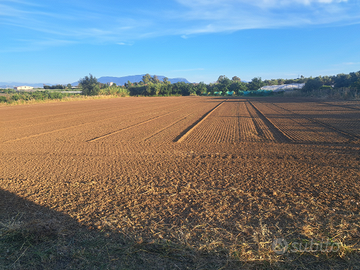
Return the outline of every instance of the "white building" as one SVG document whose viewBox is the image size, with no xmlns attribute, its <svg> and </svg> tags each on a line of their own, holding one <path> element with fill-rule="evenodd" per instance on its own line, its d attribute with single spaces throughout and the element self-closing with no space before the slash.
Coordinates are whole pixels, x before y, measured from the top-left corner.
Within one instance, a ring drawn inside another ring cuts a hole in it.
<svg viewBox="0 0 360 270">
<path fill-rule="evenodd" d="M 13 88 L 16 90 L 19 91 L 28 91 L 33 90 L 34 87 L 28 86 L 18 86 Z"/>
</svg>

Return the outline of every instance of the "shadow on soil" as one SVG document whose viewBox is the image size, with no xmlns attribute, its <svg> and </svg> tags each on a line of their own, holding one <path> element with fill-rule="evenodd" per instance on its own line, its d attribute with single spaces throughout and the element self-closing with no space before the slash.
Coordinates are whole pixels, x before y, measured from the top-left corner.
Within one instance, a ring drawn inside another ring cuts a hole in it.
<svg viewBox="0 0 360 270">
<path fill-rule="evenodd" d="M 269 261 L 245 262 L 231 259 L 227 253 L 206 253 L 198 251 L 191 247 L 172 243 L 163 240 L 149 241 L 136 241 L 136 236 L 127 236 L 117 233 L 86 228 L 82 226 L 74 219 L 67 215 L 36 204 L 7 191 L 0 189 L 0 269 L 132 269 L 294 269 L 344 269 L 344 262 L 340 261 L 336 262 L 330 261 L 324 265 L 324 261 L 320 262 L 313 258 L 309 260 L 305 257 L 295 260 L 285 257 L 279 257 L 279 261 Z"/>
<path fill-rule="evenodd" d="M 234 262 L 229 266 L 226 256 L 211 256 L 211 254 L 201 254 L 191 248 L 164 241 L 136 241 L 136 236 L 128 236 L 118 233 L 87 228 L 81 225 L 70 216 L 36 204 L 7 191 L 0 189 L 0 269 L 137 269 L 218 269 L 227 265 L 232 269 L 240 267 L 240 262 Z"/>
</svg>

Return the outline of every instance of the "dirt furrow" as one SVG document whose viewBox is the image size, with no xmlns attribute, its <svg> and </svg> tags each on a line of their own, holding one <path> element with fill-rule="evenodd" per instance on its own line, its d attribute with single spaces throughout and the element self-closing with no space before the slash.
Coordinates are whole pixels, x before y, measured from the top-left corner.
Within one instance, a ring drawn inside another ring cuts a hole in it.
<svg viewBox="0 0 360 270">
<path fill-rule="evenodd" d="M 218 104 L 216 106 L 201 117 L 195 122 L 182 132 L 181 132 L 179 136 L 175 138 L 174 142 L 176 142 L 180 143 L 186 139 L 194 129 L 198 126 L 204 121 L 219 107 L 227 100 L 223 101 L 222 101 Z"/>
<path fill-rule="evenodd" d="M 280 142 L 286 142 L 288 143 L 293 141 L 291 137 L 290 137 L 286 134 L 279 128 L 277 126 L 272 120 L 264 115 L 261 111 L 261 109 L 258 109 L 257 106 L 254 105 L 254 102 L 248 101 L 249 103 L 254 109 L 261 120 L 265 123 L 268 128 L 274 135 L 273 137 L 277 139 L 279 143 Z"/>
</svg>

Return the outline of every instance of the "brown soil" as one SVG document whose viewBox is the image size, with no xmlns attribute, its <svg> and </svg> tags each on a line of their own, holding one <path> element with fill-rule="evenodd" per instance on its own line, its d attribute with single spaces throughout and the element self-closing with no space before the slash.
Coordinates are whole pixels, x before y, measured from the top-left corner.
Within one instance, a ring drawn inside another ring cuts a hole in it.
<svg viewBox="0 0 360 270">
<path fill-rule="evenodd" d="M 360 231 L 360 102 L 320 102 L 308 100 L 276 99 L 222 99 L 202 97 L 173 97 L 167 98 L 130 98 L 0 107 L 1 120 L 1 161 L 0 188 L 28 201 L 66 215 L 89 228 L 117 231 L 138 239 L 165 239 L 178 243 L 190 245 L 200 250 L 212 250 L 225 247 L 228 251 L 240 251 L 242 259 L 268 259 L 275 255 L 269 251 L 273 239 L 282 237 L 290 241 L 294 239 L 331 239 L 359 249 Z M 14 204 L 0 209 L 0 218 L 5 218 L 21 207 Z"/>
</svg>

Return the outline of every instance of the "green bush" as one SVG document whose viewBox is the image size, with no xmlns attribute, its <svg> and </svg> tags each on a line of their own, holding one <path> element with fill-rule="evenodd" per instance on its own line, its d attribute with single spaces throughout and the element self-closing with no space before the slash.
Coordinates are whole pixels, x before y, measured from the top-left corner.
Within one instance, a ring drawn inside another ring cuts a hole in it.
<svg viewBox="0 0 360 270">
<path fill-rule="evenodd" d="M 59 92 L 52 92 L 48 93 L 48 98 L 51 99 L 61 99 L 63 98 L 63 94 Z"/>
<path fill-rule="evenodd" d="M 27 101 L 32 99 L 31 95 L 27 93 L 23 93 L 20 95 L 20 99 L 23 100 Z"/>
<path fill-rule="evenodd" d="M 44 91 L 45 95 L 41 92 L 39 91 L 35 91 L 37 92 L 33 92 L 31 95 L 33 99 L 38 100 L 43 100 L 47 98 L 47 93 L 45 92 Z"/>
<path fill-rule="evenodd" d="M 11 100 L 17 101 L 21 99 L 21 95 L 17 94 L 15 94 L 11 96 Z"/>
</svg>

